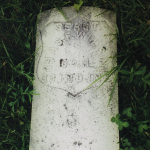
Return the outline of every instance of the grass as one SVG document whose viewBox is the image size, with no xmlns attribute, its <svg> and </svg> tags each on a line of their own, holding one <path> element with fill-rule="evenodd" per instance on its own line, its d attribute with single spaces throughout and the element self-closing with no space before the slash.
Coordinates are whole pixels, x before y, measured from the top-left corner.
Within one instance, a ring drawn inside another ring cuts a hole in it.
<svg viewBox="0 0 150 150">
<path fill-rule="evenodd" d="M 37 14 L 44 11 L 55 7 L 59 9 L 66 6 L 73 6 L 74 4 L 78 4 L 78 1 L 72 0 L 47 0 L 43 1 L 37 0 L 6 0 L 0 2 L 0 40 L 1 38 L 0 47 L 0 150 L 29 150 L 29 137 L 31 113 L 31 104 L 33 92 L 33 74 L 35 45 Z M 118 70 L 119 80 L 118 78 L 119 86 L 119 108 L 120 114 L 113 118 L 112 121 L 117 123 L 120 130 L 120 145 L 123 150 L 150 150 L 150 1 L 148 0 L 83 0 L 83 6 L 88 6 L 104 8 L 116 12 L 117 16 L 117 20 L 118 62 Z"/>
</svg>

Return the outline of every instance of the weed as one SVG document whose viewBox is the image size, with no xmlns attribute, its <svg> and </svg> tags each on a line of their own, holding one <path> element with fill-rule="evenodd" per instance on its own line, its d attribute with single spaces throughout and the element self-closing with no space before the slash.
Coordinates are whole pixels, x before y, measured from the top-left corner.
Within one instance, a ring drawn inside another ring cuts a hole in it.
<svg viewBox="0 0 150 150">
<path fill-rule="evenodd" d="M 83 3 L 83 1 L 81 0 L 75 0 L 78 1 L 76 2 L 80 4 L 75 4 L 74 3 L 74 8 L 77 10 L 79 10 Z"/>
</svg>

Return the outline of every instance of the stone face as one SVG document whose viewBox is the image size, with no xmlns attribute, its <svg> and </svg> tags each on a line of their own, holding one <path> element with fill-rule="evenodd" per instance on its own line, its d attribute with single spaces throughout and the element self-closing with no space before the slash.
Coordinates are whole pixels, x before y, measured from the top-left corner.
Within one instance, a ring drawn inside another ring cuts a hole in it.
<svg viewBox="0 0 150 150">
<path fill-rule="evenodd" d="M 116 20 L 116 15 L 112 12 L 102 13 L 106 11 L 106 10 L 98 8 L 88 7 L 82 7 L 80 12 L 76 11 L 73 7 L 66 7 L 61 9 L 68 19 L 65 19 L 61 13 L 55 9 L 50 10 L 40 14 L 37 27 L 36 54 L 35 61 L 35 77 L 34 86 L 35 92 L 40 95 L 33 95 L 31 125 L 30 142 L 30 146 L 29 150 L 79 150 L 77 149 L 86 150 L 115 150 L 119 149 L 119 144 L 116 143 L 119 141 L 119 133 L 116 124 L 111 123 L 110 119 L 118 113 L 118 90 L 116 85 L 112 100 L 107 108 L 108 101 L 113 85 L 114 74 L 99 88 L 100 84 L 104 82 L 105 77 L 99 80 L 88 88 L 87 87 L 97 79 L 111 69 L 116 65 L 116 60 L 109 58 L 117 53 L 116 40 L 112 40 L 116 32 L 115 28 Z"/>
</svg>

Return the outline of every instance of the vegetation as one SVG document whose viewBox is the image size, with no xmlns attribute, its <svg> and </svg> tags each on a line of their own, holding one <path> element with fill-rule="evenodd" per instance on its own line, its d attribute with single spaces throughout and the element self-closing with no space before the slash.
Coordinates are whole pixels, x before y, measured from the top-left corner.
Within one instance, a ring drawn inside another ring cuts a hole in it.
<svg viewBox="0 0 150 150">
<path fill-rule="evenodd" d="M 79 0 L 47 0 L 43 1 L 39 0 L 0 0 L 0 40 L 1 38 L 0 47 L 0 150 L 29 150 L 29 137 L 31 113 L 31 104 L 33 92 L 33 81 L 35 42 L 36 34 L 37 14 L 44 11 L 55 7 L 59 9 L 62 7 L 73 6 L 78 10 L 79 10 L 81 6 L 88 6 L 104 8 L 116 12 L 117 16 L 117 33 L 116 37 L 118 42 L 118 64 L 117 68 L 118 72 L 119 92 L 119 114 L 111 119 L 112 122 L 116 122 L 120 131 L 120 150 L 150 150 L 150 1 L 148 0 Z"/>
</svg>

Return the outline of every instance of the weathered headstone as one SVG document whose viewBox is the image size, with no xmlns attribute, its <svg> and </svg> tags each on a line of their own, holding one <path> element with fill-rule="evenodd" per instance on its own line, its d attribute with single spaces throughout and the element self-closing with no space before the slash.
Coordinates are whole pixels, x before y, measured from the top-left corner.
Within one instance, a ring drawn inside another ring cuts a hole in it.
<svg viewBox="0 0 150 150">
<path fill-rule="evenodd" d="M 117 51 L 116 40 L 112 40 L 116 32 L 115 28 L 116 20 L 115 14 L 112 11 L 104 13 L 106 10 L 98 8 L 88 7 L 82 7 L 81 11 L 77 11 L 72 7 L 67 7 L 62 9 L 63 12 L 68 19 L 65 19 L 63 15 L 56 9 L 49 10 L 39 15 L 37 30 L 36 52 L 35 63 L 35 78 L 34 85 L 35 93 L 39 93 L 41 95 L 34 95 L 32 105 L 31 133 L 30 134 L 30 150 L 111 150 L 118 150 L 120 145 L 116 143 L 119 141 L 119 133 L 116 125 L 109 120 L 118 113 L 118 100 L 117 85 L 111 101 L 107 108 L 108 101 L 113 84 L 113 76 L 97 90 L 98 86 L 103 82 L 103 78 L 98 81 L 88 88 L 89 85 L 116 65 L 115 60 L 109 57 L 114 56 Z"/>
</svg>

